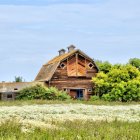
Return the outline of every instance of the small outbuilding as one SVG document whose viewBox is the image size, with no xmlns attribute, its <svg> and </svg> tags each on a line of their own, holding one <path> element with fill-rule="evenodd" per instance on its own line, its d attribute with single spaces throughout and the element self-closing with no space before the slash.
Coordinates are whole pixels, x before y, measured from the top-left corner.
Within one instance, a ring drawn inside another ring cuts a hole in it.
<svg viewBox="0 0 140 140">
<path fill-rule="evenodd" d="M 16 96 L 19 92 L 21 89 L 31 86 L 35 83 L 31 82 L 13 82 L 5 83 L 7 82 L 3 82 L 1 83 L 0 84 L 0 100 L 7 101 L 7 100 L 12 101 L 10 100 L 15 100 Z"/>
</svg>

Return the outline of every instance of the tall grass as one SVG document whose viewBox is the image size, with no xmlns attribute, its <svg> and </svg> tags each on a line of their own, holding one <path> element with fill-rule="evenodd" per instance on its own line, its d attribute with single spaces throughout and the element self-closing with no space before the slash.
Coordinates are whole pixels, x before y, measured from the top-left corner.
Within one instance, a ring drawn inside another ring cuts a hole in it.
<svg viewBox="0 0 140 140">
<path fill-rule="evenodd" d="M 140 128 L 140 123 L 134 123 L 122 122 L 118 121 L 110 122 L 105 121 L 103 122 L 94 122 L 86 121 L 88 122 L 76 121 L 67 121 L 62 123 L 58 122 L 52 120 L 52 124 L 56 126 L 56 128 L 49 129 L 45 128 L 46 129 L 37 128 L 37 127 L 29 131 L 24 132 L 22 126 L 19 121 L 15 121 L 11 120 L 13 121 L 9 121 L 3 122 L 0 126 L 0 140 L 139 140 L 140 138 L 140 132 L 139 134 Z"/>
<path fill-rule="evenodd" d="M 75 104 L 79 103 L 77 104 L 81 103 L 80 104 L 97 105 L 131 105 L 129 104 L 133 105 L 131 104 L 137 105 L 135 104 L 140 104 L 140 102 L 112 102 L 101 100 L 91 101 L 75 100 L 68 100 L 64 101 L 54 100 L 16 100 L 14 101 L 0 101 L 0 106 L 16 106 L 31 105 L 36 104 L 40 105 L 45 104 L 68 104 L 70 103 Z"/>
</svg>

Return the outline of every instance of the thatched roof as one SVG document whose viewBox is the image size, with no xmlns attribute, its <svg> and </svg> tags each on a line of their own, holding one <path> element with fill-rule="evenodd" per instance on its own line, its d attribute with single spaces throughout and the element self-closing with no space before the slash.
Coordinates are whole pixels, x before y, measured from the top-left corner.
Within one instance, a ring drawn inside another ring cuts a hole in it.
<svg viewBox="0 0 140 140">
<path fill-rule="evenodd" d="M 94 63 L 96 63 L 92 60 L 94 59 L 92 59 L 83 52 L 81 50 L 77 49 L 59 56 L 57 56 L 51 60 L 47 63 L 43 65 L 36 78 L 35 77 L 35 81 L 49 81 L 52 77 L 57 68 L 61 62 L 65 60 L 71 56 L 76 53 L 79 53 L 85 57 L 87 57 L 85 58 L 93 62 Z M 98 69 L 98 68 L 96 65 L 97 69 Z"/>
</svg>

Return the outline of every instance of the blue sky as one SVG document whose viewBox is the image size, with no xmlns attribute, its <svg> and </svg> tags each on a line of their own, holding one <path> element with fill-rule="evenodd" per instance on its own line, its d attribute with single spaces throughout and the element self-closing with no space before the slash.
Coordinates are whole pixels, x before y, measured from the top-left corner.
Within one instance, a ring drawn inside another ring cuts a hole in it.
<svg viewBox="0 0 140 140">
<path fill-rule="evenodd" d="M 126 63 L 129 58 L 137 57 L 140 58 L 140 7 L 139 9 L 140 1 L 138 0 L 71 0 L 0 0 L 0 63 L 1 67 L 0 72 L 0 81 L 13 81 L 15 76 L 21 76 L 27 81 L 35 80 L 34 79 L 42 65 L 50 59 L 58 54 L 58 49 L 65 48 L 71 44 L 73 44 L 93 58 L 105 61 L 106 59 L 112 63 Z"/>
</svg>

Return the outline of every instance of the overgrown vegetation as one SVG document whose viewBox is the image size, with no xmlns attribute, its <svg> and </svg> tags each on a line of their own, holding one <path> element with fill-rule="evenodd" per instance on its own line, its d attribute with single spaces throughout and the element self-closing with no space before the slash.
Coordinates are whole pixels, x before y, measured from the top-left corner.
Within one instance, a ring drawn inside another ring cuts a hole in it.
<svg viewBox="0 0 140 140">
<path fill-rule="evenodd" d="M 140 127 L 140 123 L 132 123 L 115 121 L 113 122 L 96 122 L 86 121 L 86 122 L 75 120 L 77 121 L 67 121 L 62 123 L 60 122 L 51 121 L 50 124 L 56 127 L 48 128 L 40 128 L 36 127 L 30 130 L 26 130 L 23 125 L 19 122 L 14 120 L 10 121 L 9 120 L 0 124 L 0 140 L 49 140 L 64 140 L 62 139 L 71 140 L 102 140 L 100 139 L 108 140 L 112 139 L 113 140 L 125 140 L 123 139 L 130 140 L 139 140 L 140 138 L 140 132 L 139 134 Z"/>
<path fill-rule="evenodd" d="M 22 89 L 19 94 L 18 94 L 16 98 L 22 100 L 20 99 L 24 100 L 28 100 L 39 99 L 46 100 L 44 99 L 49 100 L 61 100 L 63 101 L 67 99 L 70 99 L 70 97 L 66 92 L 56 89 L 58 88 L 53 87 L 47 88 L 39 84 L 36 85 Z"/>
<path fill-rule="evenodd" d="M 94 77 L 92 80 L 95 85 L 95 91 L 94 89 L 95 94 L 99 96 L 101 98 L 108 101 L 124 101 L 122 102 L 131 101 L 140 101 L 140 73 L 139 69 L 140 65 L 138 59 L 130 59 L 129 64 L 124 65 L 118 64 L 112 65 L 108 62 L 103 62 L 97 61 L 101 63 L 99 65 L 100 71 L 97 75 L 97 77 Z M 93 97 L 91 98 L 95 98 L 97 97 Z"/>
</svg>

